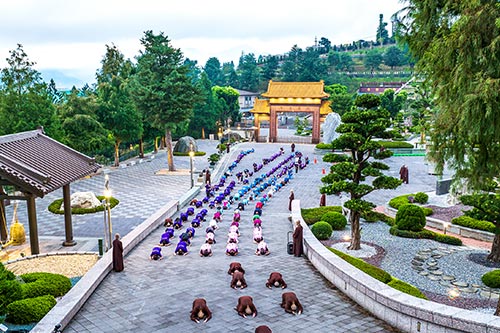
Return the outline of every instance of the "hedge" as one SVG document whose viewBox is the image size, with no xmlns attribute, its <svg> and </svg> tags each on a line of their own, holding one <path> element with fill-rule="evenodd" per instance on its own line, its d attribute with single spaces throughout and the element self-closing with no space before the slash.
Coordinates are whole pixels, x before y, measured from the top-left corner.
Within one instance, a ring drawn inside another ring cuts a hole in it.
<svg viewBox="0 0 500 333">
<path fill-rule="evenodd" d="M 29 298 L 12 302 L 7 307 L 7 315 L 6 320 L 11 323 L 16 324 L 26 324 L 40 321 L 56 304 L 55 298 L 51 295 L 47 295 L 34 298 Z"/>
<path fill-rule="evenodd" d="M 100 205 L 94 208 L 72 208 L 72 214 L 87 214 L 104 211 L 104 206 Z M 64 210 L 60 210 L 63 203 L 63 199 L 58 199 L 54 201 L 47 207 L 49 211 L 55 214 L 64 214 Z M 111 209 L 115 207 L 115 206 L 119 204 L 119 200 L 113 197 L 110 197 L 110 205 Z M 96 196 L 99 201 L 105 200 L 105 196 Z"/>
<path fill-rule="evenodd" d="M 377 141 L 381 146 L 388 149 L 393 148 L 414 148 L 414 145 L 410 143 L 402 141 Z"/>
<path fill-rule="evenodd" d="M 400 206 L 410 203 L 408 197 L 414 197 L 415 201 L 415 202 L 419 202 L 416 200 L 416 196 L 419 196 L 419 199 L 423 200 L 424 196 L 428 197 L 425 193 L 421 192 L 416 193 L 418 194 L 407 194 L 399 196 L 393 198 L 388 202 L 389 206 L 395 209 L 399 209 Z M 433 212 L 431 208 L 425 207 L 421 207 L 424 211 L 424 215 L 427 216 L 432 215 Z M 421 193 L 423 195 L 418 195 Z M 426 201 L 427 202 L 422 202 L 424 203 L 428 202 Z"/>
<path fill-rule="evenodd" d="M 438 233 L 425 229 L 421 231 L 417 232 L 405 230 L 400 230 L 396 227 L 398 226 L 394 226 L 389 229 L 390 234 L 396 236 L 407 238 L 422 239 L 429 239 L 434 240 L 438 242 L 453 245 L 458 245 L 458 246 L 462 245 L 462 241 L 459 238 L 451 236 Z"/>
<path fill-rule="evenodd" d="M 340 206 L 324 206 L 315 208 L 310 208 L 306 209 L 306 208 L 301 209 L 301 213 L 302 217 L 306 223 L 307 225 L 311 225 L 321 220 L 321 218 L 325 213 L 332 212 L 336 212 L 341 213 L 342 211 L 342 207 Z"/>
<path fill-rule="evenodd" d="M 6 314 L 6 309 L 7 305 L 15 301 L 19 300 L 23 298 L 23 294 L 22 290 L 21 285 L 17 280 L 0 280 L 0 315 Z"/>
<path fill-rule="evenodd" d="M 38 272 L 40 273 L 32 273 L 24 274 L 20 276 L 25 283 L 21 285 L 23 293 L 23 298 L 31 298 L 46 295 L 51 295 L 55 297 L 61 296 L 67 293 L 71 288 L 71 282 L 69 278 L 60 274 L 46 273 Z"/>
<path fill-rule="evenodd" d="M 321 218 L 321 222 L 322 221 L 328 222 L 331 226 L 333 230 L 342 230 L 346 227 L 347 223 L 347 219 L 346 218 L 342 213 L 334 212 L 327 212 L 329 213 L 325 213 Z"/>
<path fill-rule="evenodd" d="M 317 149 L 329 149 L 329 150 L 333 149 L 333 147 L 331 143 L 326 143 L 322 142 L 324 143 L 319 143 L 314 147 Z"/>
<path fill-rule="evenodd" d="M 489 272 L 483 275 L 481 279 L 483 283 L 487 286 L 491 288 L 500 288 L 500 270 L 497 269 Z"/>
<path fill-rule="evenodd" d="M 380 212 L 374 211 L 370 211 L 362 213 L 361 214 L 361 218 L 362 218 L 367 222 L 371 223 L 381 221 L 389 225 L 389 226 L 393 226 L 395 222 L 394 218 L 391 217 L 384 214 Z"/>
<path fill-rule="evenodd" d="M 323 221 L 319 221 L 319 222 L 314 223 L 311 228 L 311 231 L 317 239 L 322 240 L 326 240 L 330 238 L 332 234 L 333 230 L 331 225 L 327 222 Z"/>
<path fill-rule="evenodd" d="M 173 152 L 173 155 L 176 156 L 189 156 L 189 152 Z M 205 156 L 206 154 L 206 152 L 200 151 L 196 151 L 195 153 L 194 151 L 194 156 Z"/>
<path fill-rule="evenodd" d="M 4 265 L 0 262 L 0 281 L 3 280 L 13 280 L 15 279 L 15 275 L 9 270 L 6 269 Z"/>
<path fill-rule="evenodd" d="M 420 298 L 428 300 L 427 299 L 427 297 L 416 287 L 412 285 L 393 277 L 392 280 L 386 285 L 390 286 L 395 289 L 407 294 Z"/>
<path fill-rule="evenodd" d="M 462 226 L 467 227 L 473 229 L 485 231 L 493 233 L 495 233 L 495 226 L 492 222 L 486 221 L 477 220 L 471 217 L 463 215 L 464 216 L 457 217 L 452 219 L 451 223 L 453 224 Z"/>
<path fill-rule="evenodd" d="M 428 201 L 428 195 L 426 193 L 422 192 L 419 192 L 415 194 L 414 198 L 416 202 L 422 204 L 426 204 Z"/>
<path fill-rule="evenodd" d="M 423 211 L 421 207 L 413 204 L 406 204 L 400 206 L 396 214 L 395 224 L 399 230 L 407 230 L 417 232 L 422 231 L 424 228 L 426 223 L 426 219 Z"/>
<path fill-rule="evenodd" d="M 382 269 L 365 262 L 361 259 L 351 256 L 343 252 L 333 248 L 327 248 L 332 252 L 337 255 L 344 260 L 372 277 L 380 281 L 385 284 L 386 284 L 392 280 L 391 275 Z"/>
</svg>

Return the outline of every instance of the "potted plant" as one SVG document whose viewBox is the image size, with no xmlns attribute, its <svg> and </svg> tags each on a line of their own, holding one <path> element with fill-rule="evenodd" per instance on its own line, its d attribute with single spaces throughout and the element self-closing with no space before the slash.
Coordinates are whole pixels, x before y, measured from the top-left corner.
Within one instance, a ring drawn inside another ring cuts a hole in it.
<svg viewBox="0 0 500 333">
<path fill-rule="evenodd" d="M 220 155 L 216 153 L 211 154 L 208 158 L 208 160 L 211 166 L 214 166 L 220 159 Z"/>
</svg>

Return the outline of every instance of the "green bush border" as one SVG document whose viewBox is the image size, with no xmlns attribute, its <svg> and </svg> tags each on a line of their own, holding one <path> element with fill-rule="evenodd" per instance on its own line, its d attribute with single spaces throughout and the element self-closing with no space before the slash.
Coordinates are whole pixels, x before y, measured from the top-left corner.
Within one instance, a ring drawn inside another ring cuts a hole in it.
<svg viewBox="0 0 500 333">
<path fill-rule="evenodd" d="M 408 199 L 408 197 L 412 196 L 415 198 L 418 193 L 422 193 L 424 192 L 419 192 L 415 194 L 407 194 L 399 196 L 393 198 L 388 202 L 389 206 L 395 209 L 399 209 L 400 206 L 406 204 L 410 203 Z M 433 215 L 432 214 L 433 212 L 431 208 L 427 207 L 421 207 L 424 211 L 425 216 Z M 420 204 L 426 204 L 424 203 L 426 202 L 422 203 Z"/>
<path fill-rule="evenodd" d="M 34 273 L 28 273 L 20 276 L 25 283 L 21 284 L 21 286 L 23 293 L 23 298 L 32 298 L 45 295 L 50 295 L 57 297 L 64 295 L 71 289 L 71 280 L 67 277 L 63 275 L 44 272 L 38 272 Z"/>
<path fill-rule="evenodd" d="M 452 236 L 437 233 L 427 229 L 417 232 L 405 230 L 399 230 L 396 226 L 392 226 L 389 230 L 390 234 L 396 236 L 407 238 L 422 239 L 430 239 L 442 243 L 453 245 L 461 246 L 462 242 L 459 238 Z"/>
<path fill-rule="evenodd" d="M 361 213 L 361 218 L 363 218 L 366 222 L 371 223 L 382 221 L 383 222 L 392 227 L 395 223 L 395 219 L 383 213 L 375 211 L 367 211 L 369 212 L 365 212 Z"/>
<path fill-rule="evenodd" d="M 453 224 L 462 226 L 477 230 L 479 230 L 489 232 L 494 234 L 495 232 L 495 226 L 492 222 L 479 220 L 473 218 L 465 215 L 464 215 L 452 219 L 451 223 Z"/>
<path fill-rule="evenodd" d="M 301 215 L 303 219 L 307 225 L 311 225 L 321 220 L 321 218 L 325 213 L 332 212 L 342 213 L 342 207 L 340 206 L 321 206 L 323 207 L 309 208 L 302 208 L 301 211 Z"/>
<path fill-rule="evenodd" d="M 26 324 L 40 321 L 57 303 L 55 298 L 51 295 L 45 295 L 39 297 L 33 298 L 29 298 L 12 302 L 7 307 L 7 313 L 6 321 L 15 324 Z"/>
<path fill-rule="evenodd" d="M 398 279 L 393 277 L 387 272 L 380 268 L 370 264 L 359 258 L 354 257 L 347 254 L 334 248 L 328 247 L 328 251 L 329 250 L 347 262 L 374 278 L 387 285 L 404 293 L 417 297 L 424 299 L 428 298 L 416 287 Z"/>
<path fill-rule="evenodd" d="M 482 282 L 487 286 L 491 288 L 500 288 L 500 269 L 496 269 L 486 273 L 481 277 Z"/>
<path fill-rule="evenodd" d="M 94 208 L 84 209 L 86 208 L 72 208 L 72 214 L 89 214 L 104 211 L 104 207 L 101 205 Z M 60 210 L 63 203 L 63 199 L 57 199 L 52 202 L 48 207 L 49 211 L 55 214 L 64 214 L 64 210 Z M 110 197 L 110 208 L 112 209 L 117 205 L 118 205 L 120 201 L 114 197 Z M 96 196 L 99 201 L 105 200 L 105 196 Z"/>
<path fill-rule="evenodd" d="M 383 147 L 387 149 L 396 149 L 401 148 L 405 149 L 414 148 L 414 145 L 408 142 L 402 141 L 387 141 L 381 140 L 379 141 L 375 141 L 378 143 Z M 325 149 L 332 150 L 334 146 L 330 143 L 326 143 L 322 142 L 324 143 L 319 143 L 314 147 L 317 149 Z"/>
<path fill-rule="evenodd" d="M 189 156 L 189 152 L 173 152 L 173 155 L 176 156 Z M 206 154 L 206 152 L 200 151 L 196 151 L 194 155 L 195 156 L 205 156 Z"/>
</svg>

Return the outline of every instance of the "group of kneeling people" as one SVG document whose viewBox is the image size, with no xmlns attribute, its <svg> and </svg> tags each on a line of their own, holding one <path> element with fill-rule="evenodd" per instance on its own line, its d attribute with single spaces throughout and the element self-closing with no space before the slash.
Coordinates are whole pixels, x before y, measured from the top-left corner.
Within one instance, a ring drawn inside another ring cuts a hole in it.
<svg viewBox="0 0 500 333">
<path fill-rule="evenodd" d="M 206 322 L 212 318 L 212 313 L 208 308 L 206 300 L 202 298 L 198 298 L 193 301 L 193 304 L 190 319 L 198 323 L 202 321 Z M 232 276 L 230 287 L 236 289 L 238 288 L 243 289 L 247 287 L 245 278 L 245 271 L 239 262 L 232 262 L 229 267 L 228 274 Z M 295 293 L 293 292 L 286 292 L 282 294 L 281 307 L 288 313 L 299 315 L 303 312 L 303 308 Z M 239 315 L 245 318 L 248 316 L 256 317 L 258 312 L 251 296 L 240 296 L 235 309 Z M 272 272 L 269 277 L 266 283 L 266 287 L 272 289 L 272 287 L 279 287 L 284 289 L 288 286 L 283 279 L 282 274 L 278 272 Z M 258 326 L 255 332 L 271 332 L 270 328 L 264 325 L 264 326 Z"/>
</svg>

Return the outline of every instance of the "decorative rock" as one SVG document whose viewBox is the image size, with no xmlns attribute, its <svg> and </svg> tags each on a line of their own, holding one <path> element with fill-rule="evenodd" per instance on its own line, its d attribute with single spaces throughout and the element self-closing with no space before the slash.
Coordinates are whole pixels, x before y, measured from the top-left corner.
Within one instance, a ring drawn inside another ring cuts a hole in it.
<svg viewBox="0 0 500 333">
<path fill-rule="evenodd" d="M 448 281 L 452 281 L 456 279 L 454 276 L 448 275 L 443 275 L 442 278 L 443 280 Z"/>
<path fill-rule="evenodd" d="M 418 273 L 423 276 L 428 276 L 429 274 L 430 273 L 426 271 L 422 271 Z"/>
<path fill-rule="evenodd" d="M 441 254 L 434 254 L 430 256 L 434 257 L 432 258 L 438 259 L 442 258 L 443 255 Z"/>
<path fill-rule="evenodd" d="M 437 262 L 427 262 L 427 266 L 432 267 L 436 266 L 437 264 Z"/>
<path fill-rule="evenodd" d="M 450 282 L 454 285 L 458 287 L 460 287 L 464 288 L 469 286 L 469 284 L 465 282 L 459 281 L 452 281 L 454 282 Z"/>
<path fill-rule="evenodd" d="M 422 262 L 428 259 L 428 257 L 426 256 L 416 255 L 413 259 L 415 260 L 422 261 Z"/>
<path fill-rule="evenodd" d="M 426 268 L 430 271 L 435 271 L 439 270 L 439 267 L 435 266 L 431 267 Z"/>
<path fill-rule="evenodd" d="M 445 287 L 451 287 L 451 285 L 449 281 L 445 281 L 441 280 L 440 279 L 439 284 Z"/>
<path fill-rule="evenodd" d="M 491 292 L 485 291 L 484 290 L 480 292 L 480 296 L 487 298 L 491 298 Z"/>
<path fill-rule="evenodd" d="M 467 288 L 459 288 L 459 290 L 465 293 L 471 293 L 469 294 L 475 293 L 479 290 L 477 288 L 473 288 L 469 287 Z"/>
<path fill-rule="evenodd" d="M 443 275 L 443 272 L 439 270 L 435 270 L 437 271 L 430 271 L 430 273 L 434 275 L 439 276 Z"/>
<path fill-rule="evenodd" d="M 101 202 L 99 200 L 93 192 L 76 192 L 71 195 L 71 196 L 70 200 L 72 209 L 73 208 L 95 208 L 99 206 L 101 206 Z M 61 205 L 61 210 L 63 210 L 65 205 Z"/>
<path fill-rule="evenodd" d="M 424 271 L 424 268 L 423 268 L 419 266 L 412 266 L 413 269 L 419 272 Z"/>
<path fill-rule="evenodd" d="M 429 275 L 428 278 L 433 281 L 439 281 L 440 279 L 440 277 L 439 276 Z"/>
<path fill-rule="evenodd" d="M 423 264 L 423 262 L 415 260 L 412 260 L 411 264 L 417 266 L 422 266 Z"/>
<path fill-rule="evenodd" d="M 475 283 L 471 284 L 472 287 L 477 288 L 482 288 L 482 286 L 477 284 L 473 284 Z"/>
<path fill-rule="evenodd" d="M 323 141 L 326 143 L 330 143 L 334 140 L 340 136 L 340 134 L 336 132 L 337 127 L 341 124 L 340 114 L 333 112 L 329 114 L 328 114 L 324 121 L 323 130 L 324 133 L 323 137 Z"/>
<path fill-rule="evenodd" d="M 175 152 L 188 153 L 190 150 L 191 143 L 193 147 L 193 149 L 196 153 L 198 151 L 198 147 L 195 139 L 189 136 L 185 136 L 180 138 L 179 138 L 173 150 Z"/>
</svg>

